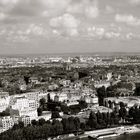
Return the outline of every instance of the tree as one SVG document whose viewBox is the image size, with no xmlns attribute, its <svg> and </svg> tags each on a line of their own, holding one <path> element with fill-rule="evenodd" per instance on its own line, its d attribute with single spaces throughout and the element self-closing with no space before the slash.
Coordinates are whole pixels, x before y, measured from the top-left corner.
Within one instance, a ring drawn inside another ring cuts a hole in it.
<svg viewBox="0 0 140 140">
<path fill-rule="evenodd" d="M 95 113 L 91 111 L 91 114 L 90 112 L 89 118 L 87 124 L 91 129 L 96 129 L 98 125 L 97 120 L 96 114 Z"/>
<path fill-rule="evenodd" d="M 136 106 L 132 107 L 129 109 L 129 115 L 131 119 L 132 117 L 131 121 L 132 119 L 132 123 L 140 123 L 140 108 L 139 108 Z"/>
<path fill-rule="evenodd" d="M 80 123 L 80 128 L 84 131 L 86 128 L 86 124 L 84 123 Z"/>
<path fill-rule="evenodd" d="M 46 100 L 47 99 L 44 98 L 40 99 L 39 103 L 40 101 L 40 107 L 42 110 L 43 111 L 47 111 L 47 107 Z"/>
<path fill-rule="evenodd" d="M 61 104 L 61 110 L 64 114 L 68 114 L 70 111 L 68 106 L 66 105 Z"/>
<path fill-rule="evenodd" d="M 48 93 L 47 95 L 48 103 L 52 102 L 51 97 L 50 99 L 50 94 Z"/>
<path fill-rule="evenodd" d="M 55 135 L 61 135 L 63 131 L 63 126 L 61 122 L 57 120 L 54 120 L 52 124 L 53 124 L 53 127 L 55 131 Z"/>
<path fill-rule="evenodd" d="M 120 102 L 120 108 L 124 108 L 125 106 L 126 105 L 122 102 Z"/>
<path fill-rule="evenodd" d="M 15 130 L 18 129 L 19 129 L 19 125 L 17 124 L 13 124 L 15 125 L 11 128 Z"/>
<path fill-rule="evenodd" d="M 67 133 L 69 130 L 69 122 L 67 118 L 62 118 L 62 122 L 61 120 L 63 127 L 64 133 Z"/>
<path fill-rule="evenodd" d="M 24 75 L 24 80 L 27 86 L 29 83 L 29 78 L 31 77 L 25 76 Z"/>
<path fill-rule="evenodd" d="M 97 95 L 99 99 L 99 105 L 102 106 L 103 104 L 104 98 L 106 98 L 107 97 L 106 92 L 106 90 L 104 86 L 102 86 L 102 87 L 97 89 Z"/>
<path fill-rule="evenodd" d="M 74 117 L 70 117 L 68 118 L 69 126 L 69 131 L 72 132 L 76 130 L 74 122 Z"/>
<path fill-rule="evenodd" d="M 43 112 L 42 108 L 39 107 L 37 110 L 38 114 L 38 116 L 41 116 L 42 114 L 42 110 Z"/>
<path fill-rule="evenodd" d="M 132 107 L 130 108 L 128 114 L 129 112 L 129 116 L 133 118 L 136 110 L 134 109 L 136 108 Z"/>
<path fill-rule="evenodd" d="M 24 127 L 24 123 L 21 121 L 20 120 L 18 124 L 19 128 L 23 128 Z"/>
<path fill-rule="evenodd" d="M 57 111 L 53 111 L 52 114 L 51 118 L 53 119 L 56 118 L 60 118 L 59 112 Z"/>
<path fill-rule="evenodd" d="M 31 122 L 32 126 L 37 126 L 38 122 L 36 120 L 32 120 Z"/>
<path fill-rule="evenodd" d="M 111 121 L 111 116 L 109 112 L 107 112 L 107 118 L 106 122 L 107 128 L 110 124 L 111 125 L 110 121 L 111 123 L 110 119 Z"/>
<path fill-rule="evenodd" d="M 29 127 L 25 127 L 23 130 L 23 137 L 27 140 L 33 140 L 33 129 L 35 129 L 31 126 Z"/>
<path fill-rule="evenodd" d="M 47 99 L 44 98 L 40 99 L 39 103 L 40 101 L 40 106 L 44 106 L 46 102 L 46 100 Z"/>
<path fill-rule="evenodd" d="M 126 114 L 127 116 L 127 111 L 125 107 L 121 107 L 123 108 L 120 108 L 119 112 L 119 116 L 123 119 L 123 122 L 125 122 Z"/>
<path fill-rule="evenodd" d="M 106 127 L 104 126 L 106 125 L 104 119 L 103 121 L 103 116 L 101 112 L 100 114 L 99 110 L 96 115 L 97 117 L 97 121 L 100 126 L 98 127 L 102 128 Z"/>
<path fill-rule="evenodd" d="M 80 127 L 80 121 L 78 117 L 75 117 L 74 119 L 74 123 L 76 131 L 78 131 Z"/>
<path fill-rule="evenodd" d="M 41 131 L 44 139 L 48 139 L 48 135 L 49 136 L 51 132 L 50 133 L 51 128 L 51 124 L 45 124 L 41 127 Z"/>
<path fill-rule="evenodd" d="M 116 114 L 115 112 L 111 112 L 110 116 L 111 115 L 110 121 L 111 125 L 114 125 L 119 123 L 119 119 Z"/>
<path fill-rule="evenodd" d="M 45 124 L 45 119 L 42 118 L 38 120 L 39 125 L 41 126 Z"/>
</svg>

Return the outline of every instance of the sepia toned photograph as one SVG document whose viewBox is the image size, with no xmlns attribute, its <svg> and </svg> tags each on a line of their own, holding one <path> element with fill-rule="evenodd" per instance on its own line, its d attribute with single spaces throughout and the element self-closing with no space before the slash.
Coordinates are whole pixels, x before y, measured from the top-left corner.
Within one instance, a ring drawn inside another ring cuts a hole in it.
<svg viewBox="0 0 140 140">
<path fill-rule="evenodd" d="M 140 0 L 0 0 L 0 140 L 140 140 Z"/>
</svg>

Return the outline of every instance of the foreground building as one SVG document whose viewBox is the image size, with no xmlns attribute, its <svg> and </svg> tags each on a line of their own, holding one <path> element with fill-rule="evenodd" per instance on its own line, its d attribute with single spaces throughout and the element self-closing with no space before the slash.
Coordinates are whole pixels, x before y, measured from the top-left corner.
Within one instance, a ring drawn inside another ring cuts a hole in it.
<svg viewBox="0 0 140 140">
<path fill-rule="evenodd" d="M 5 117 L 0 118 L 0 127 L 1 127 L 5 130 L 7 130 L 13 127 L 14 126 L 14 122 L 12 118 L 9 116 Z"/>
</svg>

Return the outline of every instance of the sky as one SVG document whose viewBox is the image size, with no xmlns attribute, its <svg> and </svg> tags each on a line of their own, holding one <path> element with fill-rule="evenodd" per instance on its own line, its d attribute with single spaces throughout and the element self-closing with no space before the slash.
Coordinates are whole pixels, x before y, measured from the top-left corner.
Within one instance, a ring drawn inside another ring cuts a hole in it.
<svg viewBox="0 0 140 140">
<path fill-rule="evenodd" d="M 31 53 L 35 54 L 40 53 L 69 53 L 104 52 L 140 52 L 140 0 L 0 0 L 0 54 L 26 54 Z"/>
</svg>

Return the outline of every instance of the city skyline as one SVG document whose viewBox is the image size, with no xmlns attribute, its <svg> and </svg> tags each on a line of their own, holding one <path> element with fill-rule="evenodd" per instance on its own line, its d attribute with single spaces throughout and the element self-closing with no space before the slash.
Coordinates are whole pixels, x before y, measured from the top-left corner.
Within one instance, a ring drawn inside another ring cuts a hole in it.
<svg viewBox="0 0 140 140">
<path fill-rule="evenodd" d="M 0 3 L 0 54 L 26 54 L 49 53 L 81 53 L 88 52 L 92 53 L 97 52 L 140 52 L 140 46 L 139 48 L 140 40 L 140 0 L 124 0 L 123 2 L 120 0 L 117 1 L 113 0 L 68 0 L 51 0 L 25 0 L 24 2 L 21 0 L 1 0 Z"/>
</svg>

